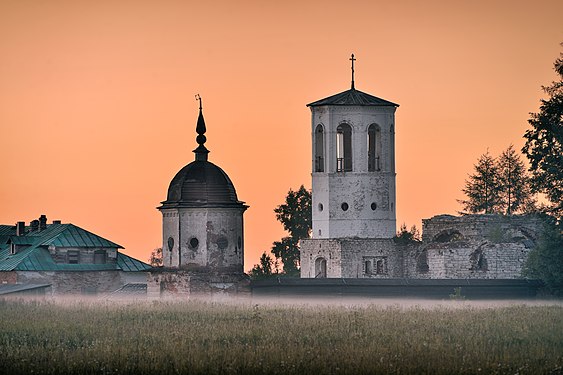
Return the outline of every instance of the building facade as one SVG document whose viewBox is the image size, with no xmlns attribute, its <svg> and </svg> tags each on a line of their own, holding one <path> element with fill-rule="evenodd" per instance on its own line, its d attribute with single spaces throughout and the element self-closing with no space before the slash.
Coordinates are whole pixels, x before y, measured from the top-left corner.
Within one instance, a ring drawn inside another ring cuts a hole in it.
<svg viewBox="0 0 563 375">
<path fill-rule="evenodd" d="M 41 215 L 40 219 L 31 221 L 27 226 L 25 222 L 19 222 L 14 225 L 0 225 L 0 284 L 17 284 L 30 287 L 34 285 L 49 285 L 48 294 L 85 294 L 92 295 L 112 292 L 130 283 L 143 283 L 146 278 L 146 272 L 152 266 L 124 254 L 119 250 L 124 248 L 117 244 L 72 224 L 66 224 L 56 220 L 48 225 L 46 215 Z"/>
</svg>

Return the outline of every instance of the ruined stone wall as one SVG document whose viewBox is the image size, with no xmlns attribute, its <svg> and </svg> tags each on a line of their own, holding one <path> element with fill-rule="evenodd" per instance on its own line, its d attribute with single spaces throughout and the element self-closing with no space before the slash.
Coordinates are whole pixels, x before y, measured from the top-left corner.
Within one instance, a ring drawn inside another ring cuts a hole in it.
<svg viewBox="0 0 563 375">
<path fill-rule="evenodd" d="M 516 279 L 521 278 L 522 270 L 530 252 L 534 247 L 542 227 L 541 219 L 535 216 L 470 215 L 460 217 L 442 215 L 424 220 L 423 242 L 419 243 L 405 244 L 396 244 L 393 240 L 379 239 L 363 239 L 301 240 L 301 278 L 312 278 L 319 274 L 317 259 L 326 259 L 326 278 L 400 278 L 423 279 Z"/>
<path fill-rule="evenodd" d="M 124 279 L 124 271 L 114 271 L 21 271 L 17 271 L 17 279 L 18 283 L 27 284 L 25 283 L 36 284 L 51 284 L 53 295 L 68 294 L 92 294 L 92 295 L 112 292 L 118 289 L 126 283 Z"/>
<path fill-rule="evenodd" d="M 525 240 L 535 241 L 542 228 L 542 223 L 541 218 L 535 215 L 514 215 L 510 216 L 498 215 L 467 215 L 461 216 L 443 215 L 439 215 L 431 218 L 422 220 L 423 225 L 422 228 L 424 242 L 448 242 L 454 240 L 473 240 L 480 241 L 484 239 L 495 243 L 512 242 L 521 242 Z"/>
<path fill-rule="evenodd" d="M 342 254 L 340 241 L 336 239 L 304 239 L 300 241 L 300 254 L 301 278 L 313 278 L 323 276 L 320 268 L 323 258 L 326 262 L 326 277 L 331 278 L 338 278 L 342 277 L 341 253 Z"/>
</svg>

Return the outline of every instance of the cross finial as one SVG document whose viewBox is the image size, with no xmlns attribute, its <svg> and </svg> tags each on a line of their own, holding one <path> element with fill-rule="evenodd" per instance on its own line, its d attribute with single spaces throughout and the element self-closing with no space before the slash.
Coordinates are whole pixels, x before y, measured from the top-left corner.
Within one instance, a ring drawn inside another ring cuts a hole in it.
<svg viewBox="0 0 563 375">
<path fill-rule="evenodd" d="M 351 82 L 351 89 L 355 89 L 354 78 L 354 61 L 356 61 L 354 54 L 351 54 L 351 58 L 349 59 L 351 62 L 352 79 Z"/>
<path fill-rule="evenodd" d="M 202 110 L 202 100 L 200 95 L 198 94 L 196 94 L 195 97 L 195 99 L 199 101 L 199 109 Z"/>
</svg>

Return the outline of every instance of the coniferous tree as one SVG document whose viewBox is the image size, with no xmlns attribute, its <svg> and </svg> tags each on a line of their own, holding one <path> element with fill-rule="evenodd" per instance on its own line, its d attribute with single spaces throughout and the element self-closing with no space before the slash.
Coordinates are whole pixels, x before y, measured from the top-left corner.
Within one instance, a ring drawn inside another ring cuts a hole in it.
<svg viewBox="0 0 563 375">
<path fill-rule="evenodd" d="M 535 191 L 544 193 L 551 203 L 547 210 L 560 220 L 563 213 L 563 52 L 554 64 L 554 68 L 559 78 L 549 86 L 542 88 L 549 97 L 546 101 L 542 98 L 539 113 L 530 113 L 531 117 L 528 121 L 532 128 L 526 131 L 524 135 L 526 142 L 522 150 L 529 160 L 532 174 L 532 186 Z"/>
<path fill-rule="evenodd" d="M 530 186 L 530 180 L 523 162 L 514 149 L 511 144 L 500 156 L 497 160 L 497 165 L 500 194 L 500 207 L 503 213 L 510 215 L 516 213 L 533 211 L 534 201 Z"/>
<path fill-rule="evenodd" d="M 499 212 L 500 208 L 500 188 L 497 165 L 494 158 L 487 152 L 481 155 L 474 167 L 475 173 L 470 175 L 465 182 L 465 186 L 462 190 L 467 197 L 467 200 L 458 200 L 463 206 L 464 210 L 469 213 L 483 213 L 487 214 Z"/>
</svg>

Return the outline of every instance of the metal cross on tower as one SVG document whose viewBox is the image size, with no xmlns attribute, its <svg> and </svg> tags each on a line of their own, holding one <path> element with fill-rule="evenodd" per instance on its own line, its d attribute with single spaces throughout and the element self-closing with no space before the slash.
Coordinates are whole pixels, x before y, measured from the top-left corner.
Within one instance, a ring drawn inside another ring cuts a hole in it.
<svg viewBox="0 0 563 375">
<path fill-rule="evenodd" d="M 349 59 L 351 62 L 352 80 L 351 83 L 351 89 L 355 89 L 354 78 L 354 61 L 356 61 L 355 57 L 354 59 L 354 54 L 352 54 L 350 59 Z"/>
</svg>

